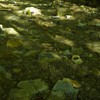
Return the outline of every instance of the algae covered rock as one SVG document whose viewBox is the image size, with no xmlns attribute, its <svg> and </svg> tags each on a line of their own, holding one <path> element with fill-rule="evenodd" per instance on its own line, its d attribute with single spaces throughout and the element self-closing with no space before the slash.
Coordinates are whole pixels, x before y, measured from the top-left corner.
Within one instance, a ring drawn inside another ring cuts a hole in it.
<svg viewBox="0 0 100 100">
<path fill-rule="evenodd" d="M 39 62 L 43 64 L 44 62 L 44 64 L 47 63 L 59 60 L 61 59 L 60 56 L 52 52 L 42 52 L 39 56 L 38 61 L 39 59 Z"/>
<path fill-rule="evenodd" d="M 34 100 L 36 93 L 40 93 L 44 91 L 47 91 L 48 90 L 48 86 L 45 82 L 40 79 L 36 79 L 34 80 L 28 80 L 22 81 L 17 84 L 17 88 L 12 89 L 9 93 L 8 100 L 31 100 L 32 97 Z"/>
<path fill-rule="evenodd" d="M 83 63 L 83 61 L 80 57 L 79 55 L 74 55 L 72 56 L 72 60 L 75 64 L 79 65 Z"/>
<path fill-rule="evenodd" d="M 59 97 L 59 100 L 76 100 L 78 92 L 79 92 L 79 89 L 80 85 L 77 81 L 69 79 L 70 78 L 65 78 L 62 80 L 58 80 L 54 87 L 53 86 L 52 93 L 49 100 L 58 100 Z"/>
</svg>

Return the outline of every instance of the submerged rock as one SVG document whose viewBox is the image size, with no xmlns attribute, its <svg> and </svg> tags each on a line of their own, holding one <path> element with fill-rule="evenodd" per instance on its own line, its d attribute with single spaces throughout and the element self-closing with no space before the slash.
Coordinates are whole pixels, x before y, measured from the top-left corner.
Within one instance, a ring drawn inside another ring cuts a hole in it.
<svg viewBox="0 0 100 100">
<path fill-rule="evenodd" d="M 29 15 L 41 15 L 41 10 L 34 7 L 26 7 L 24 11 L 23 12 L 24 14 Z"/>
<path fill-rule="evenodd" d="M 12 35 L 19 36 L 20 35 L 15 29 L 10 27 L 8 28 L 4 28 L 3 25 L 0 24 L 0 32 L 5 33 L 8 35 Z"/>
<path fill-rule="evenodd" d="M 88 23 L 89 25 L 96 26 L 100 27 L 100 19 L 94 19 Z"/>
</svg>

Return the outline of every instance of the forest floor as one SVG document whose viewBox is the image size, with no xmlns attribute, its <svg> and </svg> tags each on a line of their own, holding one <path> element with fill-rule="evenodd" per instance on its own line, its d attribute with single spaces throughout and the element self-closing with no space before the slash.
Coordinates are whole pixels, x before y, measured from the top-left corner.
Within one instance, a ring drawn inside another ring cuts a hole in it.
<svg viewBox="0 0 100 100">
<path fill-rule="evenodd" d="M 64 7 L 66 8 L 66 15 L 62 15 L 63 11 L 64 10 L 58 11 L 61 16 L 55 16 L 55 8 L 53 8 L 48 4 L 39 4 L 29 1 L 31 2 L 15 2 L 0 2 L 0 25 L 1 23 L 5 29 L 10 27 L 15 29 L 19 34 L 19 36 L 6 34 L 6 36 L 4 31 L 0 31 L 0 100 L 18 100 L 16 99 L 25 100 L 30 100 L 25 98 L 23 99 L 15 96 L 15 98 L 11 97 L 11 89 L 17 88 L 17 84 L 22 81 L 27 80 L 41 79 L 46 82 L 49 88 L 50 94 L 53 87 L 58 80 L 63 80 L 61 79 L 66 78 L 74 80 L 74 84 L 76 88 L 80 88 L 76 98 L 71 100 L 100 100 L 100 40 L 100 15 L 99 8 L 93 8 L 81 5 L 79 6 L 75 4 L 66 3 Z M 42 15 L 35 16 L 27 15 L 20 12 L 27 7 L 33 6 L 41 10 Z M 31 97 L 31 100 L 53 100 L 57 99 L 47 99 L 49 94 L 45 96 L 43 93 L 43 96 L 39 95 L 34 96 L 36 97 Z M 60 100 L 66 100 L 65 98 Z M 37 99 L 37 96 L 40 97 Z"/>
</svg>

